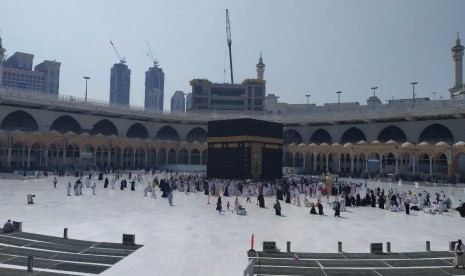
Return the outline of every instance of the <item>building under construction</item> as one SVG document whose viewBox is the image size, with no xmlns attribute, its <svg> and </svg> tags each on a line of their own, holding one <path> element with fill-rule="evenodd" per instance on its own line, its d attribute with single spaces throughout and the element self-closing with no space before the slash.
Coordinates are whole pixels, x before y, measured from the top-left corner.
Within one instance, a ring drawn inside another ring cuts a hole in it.
<svg viewBox="0 0 465 276">
<path fill-rule="evenodd" d="M 227 43 L 229 52 L 231 83 L 213 83 L 206 79 L 195 79 L 190 82 L 192 89 L 192 103 L 190 107 L 188 105 L 188 111 L 192 112 L 209 110 L 218 111 L 233 111 L 256 112 L 260 112 L 265 110 L 265 103 L 266 89 L 264 77 L 264 71 L 265 65 L 260 54 L 259 62 L 256 66 L 257 70 L 257 77 L 253 79 L 246 79 L 240 84 L 235 84 L 233 76 L 232 55 L 231 47 L 232 43 L 231 36 L 231 32 L 228 9 L 226 11 L 226 23 Z"/>
</svg>

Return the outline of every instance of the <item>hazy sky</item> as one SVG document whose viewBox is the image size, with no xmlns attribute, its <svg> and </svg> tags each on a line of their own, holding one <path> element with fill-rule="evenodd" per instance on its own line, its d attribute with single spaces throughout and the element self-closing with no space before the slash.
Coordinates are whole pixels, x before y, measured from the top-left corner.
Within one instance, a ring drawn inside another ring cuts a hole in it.
<svg viewBox="0 0 465 276">
<path fill-rule="evenodd" d="M 2 2 L 0 9 L 0 27 L 4 46 L 9 56 L 17 51 L 35 54 L 34 65 L 46 59 L 61 61 L 60 94 L 84 96 L 85 82 L 82 76 L 89 76 L 89 98 L 109 100 L 110 69 L 118 60 L 109 42 L 113 41 L 121 54 L 127 58 L 127 64 L 132 69 L 130 104 L 143 105 L 145 71 L 153 64 L 146 54 L 148 41 L 165 74 L 165 111 L 170 108 L 169 99 L 177 89 L 190 93 L 189 80 L 196 78 L 205 78 L 217 82 L 224 82 L 224 69 L 229 67 L 225 27 L 225 9 L 229 8 L 231 24 L 234 78 L 236 82 L 256 77 L 256 65 L 261 50 L 266 67 L 267 93 L 277 94 L 282 102 L 306 103 L 305 94 L 311 94 L 310 102 L 320 104 L 337 101 L 336 91 L 342 90 L 341 101 L 358 101 L 365 104 L 372 91 L 369 87 L 378 86 L 377 95 L 384 101 L 393 98 L 411 98 L 411 81 L 417 81 L 416 90 L 418 97 L 433 97 L 433 91 L 447 99 L 453 82 L 453 64 L 450 49 L 455 44 L 456 32 L 461 32 L 463 46 L 465 42 L 465 0 L 391 0 L 387 1 L 373 0 L 319 0 L 196 0 L 131 0 L 7 0 Z M 225 80 L 229 81 L 229 68 Z"/>
</svg>

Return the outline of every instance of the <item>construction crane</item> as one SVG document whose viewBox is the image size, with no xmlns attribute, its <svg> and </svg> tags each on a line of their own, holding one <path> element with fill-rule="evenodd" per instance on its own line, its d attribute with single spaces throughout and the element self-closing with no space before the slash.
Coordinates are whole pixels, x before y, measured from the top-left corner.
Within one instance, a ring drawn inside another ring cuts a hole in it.
<svg viewBox="0 0 465 276">
<path fill-rule="evenodd" d="M 110 43 L 114 50 L 120 62 L 120 63 L 125 64 L 126 62 L 126 58 L 121 56 L 120 54 L 114 45 L 112 41 L 110 41 Z"/>
<path fill-rule="evenodd" d="M 149 52 L 147 53 L 146 53 L 149 58 L 153 61 L 154 67 L 158 67 L 158 63 L 157 59 L 154 58 L 152 53 L 150 45 L 148 41 L 146 41 L 148 48 Z"/>
<path fill-rule="evenodd" d="M 226 24 L 227 42 L 229 50 L 230 68 L 231 80 L 231 84 L 233 84 L 233 74 L 232 59 L 231 46 L 232 42 L 231 37 L 231 30 L 230 26 L 229 13 L 227 8 L 226 11 Z"/>
</svg>

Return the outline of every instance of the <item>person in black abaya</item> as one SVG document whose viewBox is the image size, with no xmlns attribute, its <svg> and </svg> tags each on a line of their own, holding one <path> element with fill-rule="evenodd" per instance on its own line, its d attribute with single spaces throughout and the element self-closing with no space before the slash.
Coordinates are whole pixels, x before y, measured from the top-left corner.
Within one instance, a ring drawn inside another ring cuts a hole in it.
<svg viewBox="0 0 465 276">
<path fill-rule="evenodd" d="M 286 193 L 286 199 L 285 203 L 291 203 L 291 196 L 289 188 L 288 189 Z"/>
<path fill-rule="evenodd" d="M 162 197 L 165 198 L 167 197 L 167 186 L 166 188 L 167 184 L 166 181 L 163 179 L 161 179 L 160 182 L 160 188 L 162 192 Z"/>
<path fill-rule="evenodd" d="M 376 207 L 376 198 L 373 191 L 371 191 L 371 207 Z"/>
<path fill-rule="evenodd" d="M 335 204 L 335 212 L 334 216 L 339 217 L 340 217 L 340 203 L 338 199 Z"/>
<path fill-rule="evenodd" d="M 204 183 L 203 187 L 205 196 L 206 195 L 209 195 L 209 190 L 208 181 L 204 180 L 203 185 Z"/>
<path fill-rule="evenodd" d="M 105 178 L 104 184 L 104 188 L 107 188 L 109 183 L 109 182 L 108 178 Z"/>
<path fill-rule="evenodd" d="M 384 193 L 381 193 L 378 200 L 378 204 L 380 209 L 384 209 L 385 199 Z"/>
<path fill-rule="evenodd" d="M 323 212 L 323 206 L 320 201 L 317 201 L 318 214 L 321 215 L 325 214 Z"/>
<path fill-rule="evenodd" d="M 259 207 L 264 208 L 265 208 L 265 200 L 263 194 L 260 194 L 257 199 L 258 199 L 259 203 Z"/>
<path fill-rule="evenodd" d="M 361 206 L 361 200 L 359 192 L 356 197 L 356 204 L 357 206 Z"/>
<path fill-rule="evenodd" d="M 351 201 L 349 197 L 348 192 L 345 197 L 345 205 L 346 207 L 350 207 L 351 205 Z"/>
<path fill-rule="evenodd" d="M 219 211 L 220 215 L 222 211 L 222 203 L 221 196 L 219 196 L 217 202 L 216 210 Z"/>
<path fill-rule="evenodd" d="M 135 180 L 134 179 L 130 182 L 131 184 L 131 191 L 135 191 Z"/>
<path fill-rule="evenodd" d="M 459 212 L 461 217 L 465 217 L 465 205 L 463 205 L 461 206 L 456 208 L 455 210 Z"/>
<path fill-rule="evenodd" d="M 279 200 L 283 200 L 283 192 L 281 188 L 279 187 L 278 187 L 276 195 L 277 195 L 277 199 Z"/>
<path fill-rule="evenodd" d="M 121 182 L 120 186 L 120 190 L 124 190 L 124 180 L 121 180 L 120 184 Z"/>
<path fill-rule="evenodd" d="M 276 203 L 274 204 L 275 214 L 279 216 L 281 216 L 281 207 L 278 199 L 276 199 Z"/>
</svg>

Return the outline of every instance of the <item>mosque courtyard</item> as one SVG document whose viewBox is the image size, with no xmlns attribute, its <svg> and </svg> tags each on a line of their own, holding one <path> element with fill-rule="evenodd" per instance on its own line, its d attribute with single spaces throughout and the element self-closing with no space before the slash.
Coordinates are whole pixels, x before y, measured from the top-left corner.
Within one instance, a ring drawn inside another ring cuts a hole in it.
<svg viewBox="0 0 465 276">
<path fill-rule="evenodd" d="M 92 190 L 84 187 L 82 196 L 65 196 L 68 182 L 74 183 L 75 177 L 59 177 L 57 188 L 53 188 L 53 177 L 42 179 L 18 180 L 0 180 L 0 222 L 4 223 L 8 219 L 23 222 L 23 231 L 62 237 L 64 228 L 69 228 L 69 238 L 103 242 L 121 242 L 123 233 L 135 234 L 135 243 L 145 245 L 100 275 L 241 275 L 247 264 L 247 251 L 250 247 L 251 234 L 255 235 L 255 248 L 261 251 L 262 241 L 276 241 L 278 247 L 285 252 L 287 240 L 291 242 L 291 249 L 295 252 L 337 252 L 337 241 L 342 242 L 344 252 L 369 252 L 369 242 L 391 242 L 391 252 L 425 251 L 425 241 L 431 241 L 431 250 L 446 251 L 450 241 L 465 237 L 463 232 L 464 220 L 455 210 L 441 215 L 428 215 L 420 211 L 411 211 L 410 215 L 369 207 L 350 207 L 337 218 L 333 216 L 334 212 L 324 199 L 325 216 L 309 215 L 310 208 L 281 203 L 283 216 L 275 216 L 273 206 L 276 197 L 265 198 L 266 209 L 257 207 L 255 196 L 249 204 L 243 197 L 239 201 L 246 209 L 248 214 L 244 217 L 227 211 L 226 205 L 229 200 L 232 209 L 235 197 L 223 197 L 223 215 L 215 210 L 216 197 L 211 197 L 211 204 L 207 204 L 207 196 L 202 193 L 190 193 L 174 192 L 174 207 L 169 206 L 167 199 L 161 197 L 161 192 L 157 191 L 157 199 L 144 196 L 142 191 L 146 184 L 136 184 L 136 192 L 128 189 L 121 191 L 118 184 L 112 189 L 103 187 L 103 181 L 97 181 L 96 195 L 92 195 Z M 459 199 L 465 199 L 463 186 L 458 188 L 429 186 L 420 188 L 432 193 L 443 191 L 451 198 L 455 209 Z M 368 187 L 379 186 L 387 191 L 390 186 L 404 190 L 415 190 L 414 186 L 374 182 L 369 182 Z M 35 205 L 26 204 L 26 194 L 35 194 Z M 0 267 L 13 267 L 1 263 Z"/>
</svg>

